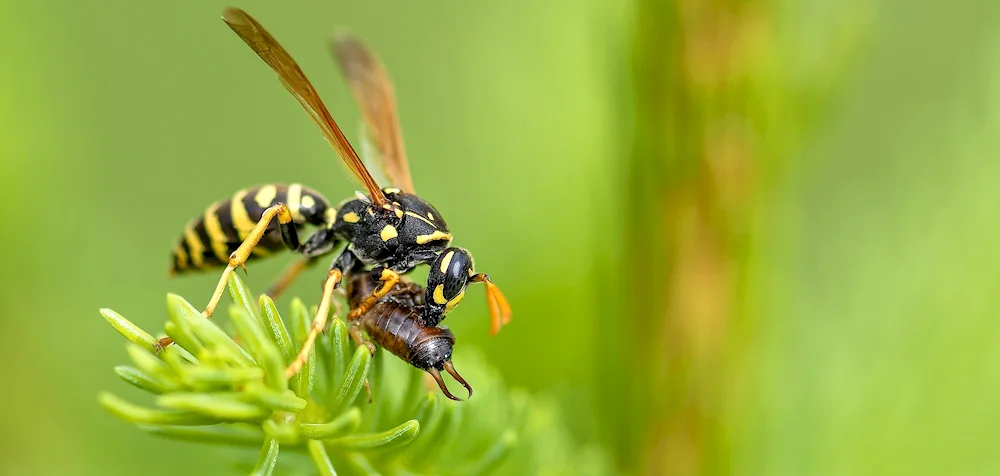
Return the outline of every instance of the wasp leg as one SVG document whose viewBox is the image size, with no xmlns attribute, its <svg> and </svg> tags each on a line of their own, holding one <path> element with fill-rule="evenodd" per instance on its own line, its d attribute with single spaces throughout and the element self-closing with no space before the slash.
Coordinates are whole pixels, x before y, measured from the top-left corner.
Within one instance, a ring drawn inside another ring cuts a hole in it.
<svg viewBox="0 0 1000 476">
<path fill-rule="evenodd" d="M 353 322 L 349 328 L 349 334 L 358 346 L 365 345 L 368 349 L 372 356 L 376 353 L 376 348 L 374 344 L 363 337 L 361 333 L 361 327 L 354 323 Z M 368 398 L 369 403 L 373 401 L 369 378 L 366 377 L 364 384 Z"/>
<path fill-rule="evenodd" d="M 303 345 L 295 360 L 286 368 L 286 375 L 289 379 L 300 370 L 307 360 L 316 339 L 325 326 L 327 321 L 332 298 L 335 288 L 340 282 L 343 275 L 339 269 L 333 268 L 328 273 L 323 285 L 323 294 L 317 312 L 310 326 L 309 332 Z"/>
<path fill-rule="evenodd" d="M 354 321 L 367 312 L 376 302 L 387 294 L 400 280 L 400 275 L 394 271 L 387 268 L 378 267 L 373 269 L 373 276 L 377 275 L 382 284 L 371 295 L 367 297 L 355 308 L 348 314 L 348 321 Z"/>
<path fill-rule="evenodd" d="M 324 281 L 322 297 L 305 342 L 296 358 L 286 369 L 286 375 L 290 378 L 298 372 L 307 360 L 316 338 L 322 331 L 326 324 L 333 295 L 335 290 L 348 270 L 353 270 L 359 263 L 358 258 L 348 249 L 344 249 L 332 263 L 327 277 Z"/>
<path fill-rule="evenodd" d="M 252 251 L 266 232 L 272 219 L 278 218 L 282 239 L 288 248 L 297 251 L 300 246 L 295 228 L 292 224 L 292 218 L 290 212 L 284 204 L 280 203 L 264 210 L 262 217 L 250 232 L 239 247 L 230 255 L 229 263 L 223 272 L 216 289 L 208 305 L 203 313 L 207 316 L 211 316 L 219 302 L 227 284 L 230 274 L 238 267 L 245 269 L 245 264 Z"/>
<path fill-rule="evenodd" d="M 282 240 L 287 247 L 294 251 L 299 251 L 300 245 L 296 230 L 293 224 L 291 215 L 287 207 L 283 203 L 279 203 L 266 209 L 263 213 L 261 218 L 236 250 L 230 255 L 228 264 L 221 276 L 218 284 L 208 304 L 203 312 L 204 317 L 210 317 L 213 313 L 219 302 L 228 282 L 229 276 L 238 267 L 245 269 L 245 263 L 260 240 L 266 232 L 271 221 L 277 216 Z M 166 337 L 157 342 L 161 348 L 171 344 L 173 339 Z"/>
<path fill-rule="evenodd" d="M 284 293 L 294 280 L 305 270 L 314 264 L 318 260 L 314 258 L 300 259 L 294 262 L 284 270 L 282 274 L 267 290 L 265 294 L 275 300 Z"/>
</svg>

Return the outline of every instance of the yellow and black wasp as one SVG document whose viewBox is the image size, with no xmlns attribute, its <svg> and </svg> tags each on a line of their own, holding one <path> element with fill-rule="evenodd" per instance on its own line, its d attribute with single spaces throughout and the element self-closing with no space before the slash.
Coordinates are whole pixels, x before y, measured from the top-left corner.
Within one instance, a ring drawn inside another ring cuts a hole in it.
<svg viewBox="0 0 1000 476">
<path fill-rule="evenodd" d="M 319 97 L 309 80 L 286 50 L 255 19 L 240 9 L 229 7 L 223 11 L 223 21 L 275 71 L 285 88 L 298 100 L 351 171 L 364 185 L 368 195 L 360 193 L 335 208 L 319 193 L 302 185 L 266 185 L 237 192 L 233 197 L 214 204 L 188 226 L 173 252 L 172 274 L 226 266 L 204 313 L 208 317 L 214 312 L 231 273 L 251 259 L 268 256 L 286 248 L 304 256 L 279 278 L 269 293 L 278 295 L 299 273 L 321 257 L 339 250 L 323 283 L 322 299 L 303 348 L 285 372 L 290 376 L 296 374 L 306 360 L 315 339 L 326 324 L 332 294 L 344 278 L 363 271 L 382 284 L 353 307 L 347 320 L 353 320 L 364 314 L 399 282 L 401 276 L 421 264 L 430 264 L 423 304 L 419 313 L 422 325 L 433 328 L 460 302 L 469 283 L 485 283 L 493 333 L 510 320 L 511 312 L 507 300 L 486 274 L 475 273 L 472 256 L 463 248 L 449 247 L 452 237 L 442 216 L 432 205 L 415 195 L 404 150 L 391 82 L 380 60 L 358 39 L 345 35 L 334 36 L 330 47 L 361 109 L 367 137 L 373 144 L 373 160 L 380 164 L 393 187 L 380 188 Z M 319 228 L 302 242 L 298 236 L 306 224 Z M 164 338 L 160 345 L 170 345 L 171 339 Z"/>
</svg>

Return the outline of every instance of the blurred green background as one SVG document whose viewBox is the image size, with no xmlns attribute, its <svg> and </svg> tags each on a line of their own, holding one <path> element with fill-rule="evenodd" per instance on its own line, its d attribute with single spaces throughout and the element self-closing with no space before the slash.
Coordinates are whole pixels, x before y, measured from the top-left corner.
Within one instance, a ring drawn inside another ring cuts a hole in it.
<svg viewBox="0 0 1000 476">
<path fill-rule="evenodd" d="M 324 47 L 335 25 L 357 32 L 377 49 L 394 78 L 416 189 L 445 215 L 456 239 L 503 288 L 515 310 L 514 322 L 490 339 L 482 290 L 476 288 L 448 321 L 463 346 L 480 348 L 511 385 L 554 396 L 579 442 L 604 445 L 622 474 L 997 474 L 1000 470 L 1000 298 L 1000 189 L 1000 5 L 985 1 L 677 1 L 337 2 L 242 2 L 296 57 L 350 137 L 357 137 L 358 111 Z M 180 460 L 216 475 L 232 468 L 219 449 L 154 439 L 109 416 L 95 404 L 99 390 L 121 388 L 111 368 L 125 359 L 122 342 L 96 311 L 110 306 L 147 329 L 162 329 L 165 292 L 207 301 L 217 276 L 167 279 L 168 253 L 188 220 L 239 188 L 267 182 L 304 181 L 336 202 L 357 190 L 318 131 L 265 67 L 219 19 L 223 2 L 3 2 L 0 12 L 0 193 L 2 197 L 0 328 L 3 368 L 0 474 L 176 474 Z M 249 284 L 262 291 L 291 257 L 251 265 Z M 323 270 L 316 268 L 287 294 L 315 300 Z"/>
</svg>

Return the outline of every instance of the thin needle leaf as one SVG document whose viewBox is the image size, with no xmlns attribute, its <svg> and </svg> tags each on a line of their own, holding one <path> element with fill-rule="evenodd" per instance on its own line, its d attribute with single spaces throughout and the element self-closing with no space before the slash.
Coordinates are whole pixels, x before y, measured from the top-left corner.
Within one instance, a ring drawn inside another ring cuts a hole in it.
<svg viewBox="0 0 1000 476">
<path fill-rule="evenodd" d="M 322 368 L 326 372 L 318 381 L 325 381 L 325 387 L 319 395 L 323 402 L 332 402 L 336 397 L 336 393 L 339 389 L 344 377 L 350 357 L 350 351 L 347 340 L 348 336 L 347 327 L 341 319 L 333 318 L 327 335 L 323 337 L 326 342 L 327 357 Z"/>
<path fill-rule="evenodd" d="M 261 424 L 265 434 L 268 438 L 274 439 L 284 445 L 293 446 L 299 444 L 301 439 L 296 429 L 295 425 L 287 421 L 278 422 L 273 419 L 267 419 Z"/>
<path fill-rule="evenodd" d="M 220 420 L 187 411 L 159 410 L 138 406 L 107 392 L 102 392 L 98 398 L 99 403 L 108 411 L 121 419 L 135 423 L 161 425 L 203 425 L 216 423 Z"/>
<path fill-rule="evenodd" d="M 237 273 L 231 273 L 227 285 L 229 293 L 235 304 L 239 305 L 246 310 L 248 314 L 254 318 L 258 322 L 260 322 L 259 312 L 254 305 L 254 301 L 251 294 Z"/>
<path fill-rule="evenodd" d="M 256 367 L 242 367 L 215 368 L 204 366 L 186 366 L 184 372 L 185 380 L 190 382 L 192 387 L 200 390 L 229 389 L 251 382 L 259 382 L 264 380 L 264 371 Z"/>
<path fill-rule="evenodd" d="M 381 474 L 364 455 L 365 454 L 354 452 L 356 453 L 350 453 L 346 456 L 345 461 L 351 470 L 351 474 L 363 474 L 369 476 L 381 476 Z M 397 470 L 401 473 L 403 470 Z"/>
<path fill-rule="evenodd" d="M 265 441 L 255 467 L 250 476 L 270 476 L 275 468 L 279 451 L 279 443 L 274 439 L 269 439 Z"/>
<path fill-rule="evenodd" d="M 178 314 L 178 319 L 184 319 L 190 326 L 193 334 L 205 344 L 205 346 L 224 353 L 235 363 L 246 365 L 252 365 L 253 361 L 249 354 L 234 341 L 210 319 L 205 318 L 200 312 L 195 310 L 188 302 L 179 296 L 171 294 L 168 297 L 168 307 Z"/>
<path fill-rule="evenodd" d="M 309 313 L 305 305 L 301 299 L 295 298 L 292 303 L 291 310 L 292 330 L 296 345 L 295 352 L 297 355 L 299 349 L 303 344 L 308 334 L 310 325 L 313 318 Z M 293 380 L 293 387 L 298 395 L 303 398 L 307 398 L 311 392 L 313 387 L 312 383 L 315 375 L 316 349 L 314 345 L 305 363 Z"/>
<path fill-rule="evenodd" d="M 272 340 L 280 350 L 285 362 L 290 362 L 295 357 L 294 353 L 292 340 L 284 323 L 272 299 L 266 295 L 261 295 L 259 302 L 262 312 L 262 318 L 264 326 Z"/>
<path fill-rule="evenodd" d="M 292 300 L 290 316 L 291 320 L 291 330 L 296 348 L 302 345 L 308 333 L 309 326 L 313 316 L 310 316 L 307 307 L 301 299 L 297 298 Z"/>
<path fill-rule="evenodd" d="M 361 413 L 360 409 L 356 407 L 352 407 L 328 423 L 320 424 L 303 424 L 299 425 L 299 433 L 303 436 L 310 439 L 328 439 L 354 430 L 360 425 L 361 419 Z"/>
<path fill-rule="evenodd" d="M 296 396 L 295 394 L 288 390 L 280 392 L 258 384 L 259 385 L 249 385 L 242 391 L 241 395 L 245 400 L 276 410 L 296 412 L 303 410 L 307 405 L 307 401 Z"/>
<path fill-rule="evenodd" d="M 198 340 L 190 330 L 190 326 L 186 322 L 182 325 L 175 321 L 167 321 L 164 325 L 164 329 L 167 335 L 173 339 L 176 344 L 184 348 L 189 349 L 193 352 L 200 353 L 204 347 L 202 343 Z"/>
<path fill-rule="evenodd" d="M 168 389 L 159 384 L 155 379 L 144 372 L 134 367 L 128 366 L 116 366 L 114 370 L 117 375 L 127 382 L 143 390 L 156 394 L 164 393 Z"/>
<path fill-rule="evenodd" d="M 426 468 L 430 466 L 437 455 L 442 449 L 441 440 L 447 436 L 452 425 L 452 419 L 456 411 L 457 405 L 449 404 L 441 406 L 436 404 L 432 407 L 438 407 L 439 411 L 432 411 L 425 420 L 419 420 L 424 422 L 424 434 L 422 438 L 414 443 L 408 452 L 410 459 L 410 465 L 415 468 Z M 426 412 L 432 409 L 430 405 L 421 409 Z M 435 394 L 428 394 L 436 399 L 443 398 Z"/>
<path fill-rule="evenodd" d="M 145 350 L 133 344 L 129 344 L 127 348 L 128 353 L 137 367 L 158 384 L 167 391 L 180 388 L 182 387 L 181 383 L 173 373 L 166 363 L 156 357 Z"/>
<path fill-rule="evenodd" d="M 157 401 L 161 406 L 195 412 L 221 420 L 238 421 L 258 421 L 270 415 L 270 410 L 259 406 L 241 401 L 235 396 L 230 394 L 174 393 L 158 397 Z"/>
<path fill-rule="evenodd" d="M 156 353 L 159 349 L 158 342 L 154 337 L 116 312 L 110 309 L 103 308 L 99 311 L 106 321 L 117 331 L 138 346 L 152 353 Z"/>
<path fill-rule="evenodd" d="M 517 433 L 513 430 L 507 430 L 501 436 L 483 455 L 479 457 L 478 461 L 461 473 L 469 475 L 483 475 L 492 474 L 495 470 L 504 460 L 509 455 L 511 450 L 517 441 Z"/>
<path fill-rule="evenodd" d="M 271 388 L 279 391 L 285 389 L 288 381 L 285 377 L 285 366 L 279 350 L 260 327 L 258 319 L 248 313 L 247 309 L 232 305 L 230 309 L 230 318 L 235 326 L 237 331 L 243 338 L 246 348 L 253 355 L 266 374 L 266 381 Z"/>
<path fill-rule="evenodd" d="M 342 408 L 347 404 L 354 401 L 362 387 L 371 367 L 371 355 L 366 346 L 359 346 L 355 352 L 350 365 L 345 375 L 344 381 L 336 393 L 336 397 L 331 408 L 338 409 Z"/>
<path fill-rule="evenodd" d="M 354 435 L 333 439 L 325 440 L 330 446 L 349 451 L 361 451 L 384 450 L 398 448 L 410 443 L 419 433 L 420 425 L 417 420 L 409 420 L 401 425 L 381 433 Z"/>
<path fill-rule="evenodd" d="M 321 476 L 336 476 L 336 472 L 323 444 L 316 440 L 309 440 L 307 444 L 309 452 Z"/>
<path fill-rule="evenodd" d="M 238 427 L 231 425 L 221 424 L 209 426 L 168 426 L 164 425 L 152 426 L 140 426 L 139 428 L 152 434 L 178 440 L 228 444 L 235 444 L 253 446 L 260 446 L 264 439 L 262 431 L 245 427 Z"/>
</svg>

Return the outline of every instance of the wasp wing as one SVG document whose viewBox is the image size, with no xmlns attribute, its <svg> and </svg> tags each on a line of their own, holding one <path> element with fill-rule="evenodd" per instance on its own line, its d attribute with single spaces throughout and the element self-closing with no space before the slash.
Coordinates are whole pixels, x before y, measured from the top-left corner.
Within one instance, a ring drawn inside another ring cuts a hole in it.
<svg viewBox="0 0 1000 476">
<path fill-rule="evenodd" d="M 381 155 L 373 141 L 372 136 L 368 131 L 364 121 L 362 120 L 359 125 L 359 132 L 360 150 L 359 154 L 369 171 L 378 183 L 383 184 L 392 184 L 395 188 L 395 183 L 387 178 Z"/>
<path fill-rule="evenodd" d="M 414 193 L 413 186 L 398 118 L 397 108 L 391 81 L 381 61 L 367 46 L 356 37 L 346 34 L 334 34 L 330 44 L 332 54 L 336 59 L 362 112 L 366 133 L 374 147 L 375 153 L 370 155 L 370 160 L 378 162 L 387 177 L 394 186 L 408 193 Z"/>
<path fill-rule="evenodd" d="M 375 204 L 380 207 L 387 205 L 387 201 L 378 184 L 367 170 L 349 142 L 324 105 L 314 87 L 288 52 L 257 21 L 244 11 L 233 7 L 227 7 L 223 12 L 223 19 L 231 29 L 273 69 L 285 87 L 299 102 L 318 126 L 326 139 L 334 148 L 354 174 L 365 186 Z"/>
</svg>

